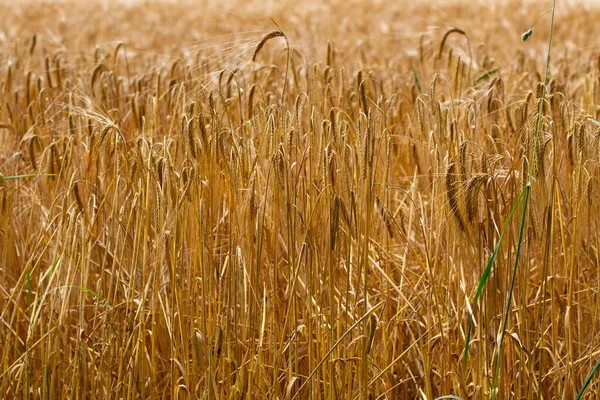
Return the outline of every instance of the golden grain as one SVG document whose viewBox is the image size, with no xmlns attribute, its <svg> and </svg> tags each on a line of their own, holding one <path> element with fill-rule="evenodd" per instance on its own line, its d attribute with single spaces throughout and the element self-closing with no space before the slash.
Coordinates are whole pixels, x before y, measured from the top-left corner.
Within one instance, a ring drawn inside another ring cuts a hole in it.
<svg viewBox="0 0 600 400">
<path fill-rule="evenodd" d="M 524 43 L 518 39 L 531 15 L 543 15 L 548 2 L 463 3 L 354 2 L 349 8 L 337 0 L 311 8 L 280 2 L 272 9 L 276 31 L 247 4 L 238 4 L 232 13 L 183 1 L 102 5 L 98 2 L 26 2 L 0 3 L 2 26 L 0 140 L 0 398 L 297 398 L 391 398 L 400 400 L 451 395 L 466 398 L 493 398 L 490 377 L 499 365 L 498 398 L 555 398 L 574 395 L 600 352 L 598 293 L 598 218 L 596 184 L 600 170 L 599 96 L 598 11 L 562 6 L 546 93 L 540 81 L 544 28 Z M 514 207 L 521 193 L 529 194 L 521 256 L 515 259 L 522 206 Z M 477 306 L 469 308 L 491 255 L 496 257 Z M 499 353 L 500 315 L 506 315 L 510 340 Z M 505 306 L 514 261 L 518 261 L 512 307 Z M 464 359 L 468 316 L 474 320 L 469 359 Z M 278 37 L 285 39 L 285 51 L 264 51 Z M 586 392 L 593 399 L 600 393 L 595 376 Z"/>
</svg>

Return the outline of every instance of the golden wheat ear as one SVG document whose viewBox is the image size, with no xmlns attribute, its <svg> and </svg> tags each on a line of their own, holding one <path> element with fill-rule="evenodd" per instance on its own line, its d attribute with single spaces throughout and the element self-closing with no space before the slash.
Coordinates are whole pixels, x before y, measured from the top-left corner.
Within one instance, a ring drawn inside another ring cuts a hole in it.
<svg viewBox="0 0 600 400">
<path fill-rule="evenodd" d="M 284 37 L 287 42 L 287 38 L 284 33 L 280 30 L 275 30 L 265 35 L 261 40 L 257 46 L 253 54 L 252 58 L 252 62 L 256 62 L 255 61 L 260 51 L 269 40 L 276 37 Z"/>
</svg>

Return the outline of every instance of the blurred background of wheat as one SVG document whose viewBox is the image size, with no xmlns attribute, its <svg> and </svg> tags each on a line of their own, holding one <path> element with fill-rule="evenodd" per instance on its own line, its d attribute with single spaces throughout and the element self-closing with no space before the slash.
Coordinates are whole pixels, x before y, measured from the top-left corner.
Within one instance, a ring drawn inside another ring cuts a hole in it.
<svg viewBox="0 0 600 400">
<path fill-rule="evenodd" d="M 530 203 L 500 368 L 498 398 L 573 398 L 600 355 L 599 206 L 600 131 L 590 120 L 600 118 L 600 10 L 591 6 L 558 4 L 550 73 L 538 147 L 534 138 L 549 29 L 549 15 L 537 22 L 527 43 L 519 35 L 551 7 L 551 2 L 412 2 L 331 0 L 303 2 L 86 2 L 3 2 L 0 9 L 0 398 L 348 398 L 429 399 L 450 394 L 467 398 L 489 398 L 498 354 L 498 338 L 517 246 L 518 221 L 506 223 L 535 156 Z M 474 314 L 475 322 L 469 359 L 464 354 L 470 303 L 504 225 L 508 231 Z M 585 395 L 599 397 L 600 387 L 594 379 Z"/>
</svg>

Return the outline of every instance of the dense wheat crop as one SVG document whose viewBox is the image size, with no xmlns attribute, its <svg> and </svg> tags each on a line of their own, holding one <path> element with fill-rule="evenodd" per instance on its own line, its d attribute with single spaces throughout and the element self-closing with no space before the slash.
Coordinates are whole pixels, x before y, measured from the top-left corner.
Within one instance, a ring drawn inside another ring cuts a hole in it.
<svg viewBox="0 0 600 400">
<path fill-rule="evenodd" d="M 480 399 L 575 399 L 600 357 L 600 208 L 598 194 L 600 183 L 600 10 L 557 4 L 547 83 L 546 71 L 552 1 L 475 2 L 341 1 L 271 2 L 179 2 L 22 1 L 0 4 L 0 397 L 25 399 L 186 398 L 221 399 L 431 399 L 446 395 Z M 600 397 L 600 383 L 592 375 L 583 397 Z M 532 37 L 523 42 L 520 37 L 534 22 Z"/>
</svg>

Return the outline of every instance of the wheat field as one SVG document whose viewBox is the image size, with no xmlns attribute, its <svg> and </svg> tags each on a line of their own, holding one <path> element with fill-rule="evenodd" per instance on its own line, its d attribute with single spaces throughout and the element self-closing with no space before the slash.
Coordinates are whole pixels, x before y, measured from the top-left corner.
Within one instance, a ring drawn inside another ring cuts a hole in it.
<svg viewBox="0 0 600 400">
<path fill-rule="evenodd" d="M 600 45 L 600 8 L 566 2 L 509 0 L 505 2 L 432 1 L 167 1 L 22 1 L 0 2 L 0 398 L 11 399 L 437 399 L 599 399 L 600 321 Z"/>
</svg>

